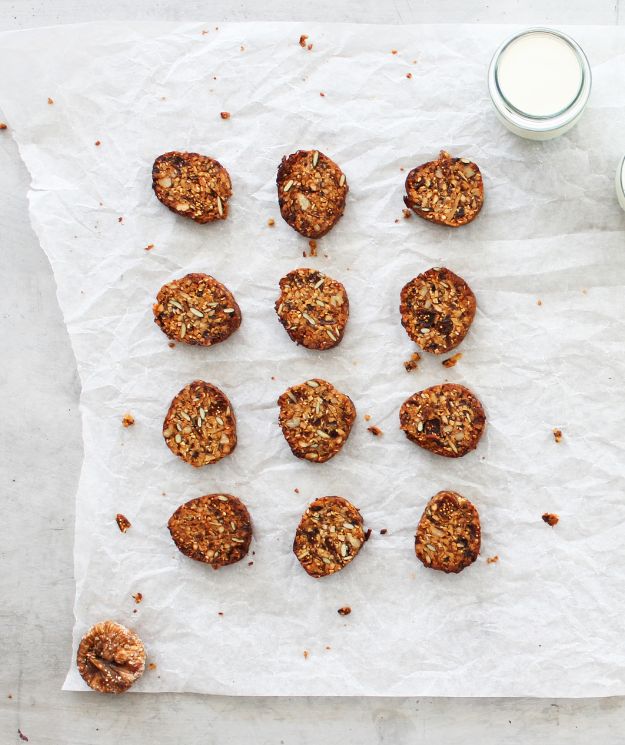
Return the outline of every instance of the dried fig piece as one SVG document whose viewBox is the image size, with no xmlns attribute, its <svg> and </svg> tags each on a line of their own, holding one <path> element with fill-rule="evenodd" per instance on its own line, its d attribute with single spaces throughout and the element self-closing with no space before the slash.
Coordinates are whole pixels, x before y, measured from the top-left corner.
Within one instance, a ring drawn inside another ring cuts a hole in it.
<svg viewBox="0 0 625 745">
<path fill-rule="evenodd" d="M 81 640 L 77 653 L 77 665 L 80 675 L 92 689 L 102 693 L 122 693 L 129 689 L 143 673 L 145 668 L 146 654 L 144 646 L 137 634 L 124 626 L 111 620 L 107 620 L 94 625 Z"/>
</svg>

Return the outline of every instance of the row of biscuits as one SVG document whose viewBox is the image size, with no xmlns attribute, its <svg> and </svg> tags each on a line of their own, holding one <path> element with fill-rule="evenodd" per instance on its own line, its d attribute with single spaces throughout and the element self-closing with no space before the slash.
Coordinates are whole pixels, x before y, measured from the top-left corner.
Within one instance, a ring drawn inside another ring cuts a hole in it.
<svg viewBox="0 0 625 745">
<path fill-rule="evenodd" d="M 210 494 L 189 501 L 178 508 L 167 522 L 172 539 L 180 551 L 191 559 L 209 564 L 214 570 L 238 562 L 246 556 L 252 539 L 252 522 L 247 508 L 237 497 L 227 494 Z M 362 516 L 355 506 L 342 497 L 330 496 L 314 500 L 303 514 L 295 534 L 293 552 L 304 569 L 311 577 L 320 578 L 336 573 L 352 562 L 367 541 L 370 531 L 365 531 Z M 453 492 L 445 491 L 437 494 L 428 502 L 417 527 L 415 538 L 415 555 L 426 567 L 456 574 L 475 561 L 479 553 L 481 540 L 480 520 L 477 511 L 470 501 Z M 79 672 L 89 686 L 98 692 L 119 694 L 128 690 L 145 671 L 146 651 L 142 641 L 135 632 L 114 621 L 108 620 L 92 626 L 79 643 L 76 660 Z"/>
<path fill-rule="evenodd" d="M 401 322 L 410 338 L 423 350 L 437 355 L 448 352 L 458 346 L 467 334 L 476 313 L 476 299 L 466 281 L 447 268 L 432 268 L 410 280 L 401 290 L 400 301 Z M 153 309 L 155 322 L 170 339 L 190 345 L 212 346 L 225 340 L 241 326 L 242 314 L 233 294 L 219 281 L 207 274 L 193 273 L 167 283 L 159 290 Z M 290 272 L 279 281 L 280 295 L 275 303 L 275 309 L 281 323 L 292 340 L 305 348 L 321 351 L 333 348 L 342 341 L 349 316 L 349 297 L 342 283 L 317 270 L 301 268 Z"/>
<path fill-rule="evenodd" d="M 280 428 L 294 456 L 315 463 L 323 463 L 337 455 L 349 437 L 357 413 L 352 399 L 324 379 L 312 378 L 285 391 L 278 399 Z M 477 447 L 485 427 L 486 419 L 481 402 L 468 388 L 457 384 L 444 383 L 417 392 L 404 401 L 399 412 L 400 427 L 406 437 L 424 449 L 441 456 L 453 458 L 462 457 Z M 197 379 L 185 387 L 173 398 L 163 423 L 163 437 L 172 453 L 196 468 L 216 463 L 233 452 L 237 444 L 237 423 L 232 404 L 224 392 L 212 384 Z"/>
<path fill-rule="evenodd" d="M 282 217 L 292 228 L 305 237 L 316 239 L 328 233 L 343 215 L 349 190 L 345 175 L 336 163 L 318 150 L 308 151 L 300 150 L 283 158 L 277 173 L 278 200 Z M 442 151 L 437 159 L 420 165 L 410 171 L 405 182 L 404 204 L 419 216 L 433 223 L 454 227 L 466 225 L 475 219 L 483 206 L 484 198 L 483 180 L 478 166 L 468 159 L 452 157 L 449 153 Z M 229 173 L 219 161 L 205 155 L 180 151 L 171 151 L 156 158 L 152 170 L 152 181 L 155 195 L 164 205 L 177 214 L 203 224 L 226 219 L 228 215 L 228 202 L 232 195 L 232 185 Z"/>
</svg>

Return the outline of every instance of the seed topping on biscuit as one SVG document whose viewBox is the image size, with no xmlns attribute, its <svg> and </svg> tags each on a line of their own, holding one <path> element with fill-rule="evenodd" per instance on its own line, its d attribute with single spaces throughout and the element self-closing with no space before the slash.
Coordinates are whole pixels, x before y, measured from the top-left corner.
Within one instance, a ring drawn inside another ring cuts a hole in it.
<svg viewBox="0 0 625 745">
<path fill-rule="evenodd" d="M 484 200 L 484 193 L 482 177 L 478 166 L 468 159 L 452 157 L 449 153 L 442 150 L 438 159 L 418 166 L 409 172 L 405 184 L 407 194 L 404 198 L 405 205 L 425 220 L 452 227 L 458 227 L 466 224 L 475 219 L 482 207 Z"/>
<path fill-rule="evenodd" d="M 232 294 L 225 286 L 209 275 L 198 273 L 192 273 L 164 285 L 159 291 L 153 309 L 155 322 L 170 339 L 193 345 L 211 346 L 225 340 L 240 327 L 241 319 L 241 311 Z"/>
<path fill-rule="evenodd" d="M 446 353 L 459 345 L 467 334 L 476 313 L 476 302 L 474 294 L 463 279 L 446 268 L 432 268 L 414 278 L 402 288 L 400 305 L 401 321 L 409 337 L 425 351 L 435 354 Z"/>
<path fill-rule="evenodd" d="M 477 510 L 469 500 L 454 492 L 448 491 L 440 491 L 428 503 L 418 525 L 415 540 L 415 551 L 417 556 L 426 567 L 443 571 L 447 573 L 457 573 L 474 562 L 479 554 L 481 541 L 481 532 L 479 516 Z"/>
<path fill-rule="evenodd" d="M 195 467 L 201 467 L 218 461 L 232 452 L 237 444 L 236 422 L 230 402 L 225 394 L 218 388 L 204 381 L 197 380 L 183 388 L 173 399 L 163 425 L 163 435 L 168 446 L 173 453 Z"/>
<path fill-rule="evenodd" d="M 303 515 L 296 532 L 293 547 L 294 553 L 308 574 L 317 578 L 332 574 L 342 569 L 355 558 L 365 542 L 365 535 L 362 516 L 357 508 L 346 499 L 336 496 L 318 498 L 311 503 Z"/>
<path fill-rule="evenodd" d="M 227 170 L 215 159 L 196 153 L 174 151 L 158 156 L 154 162 L 152 171 L 153 187 L 156 197 L 171 210 L 182 216 L 187 217 L 199 223 L 205 223 L 226 219 L 228 212 L 228 200 L 232 194 L 231 180 Z"/>
<path fill-rule="evenodd" d="M 448 457 L 460 457 L 477 447 L 485 426 L 485 415 L 481 404 L 474 394 L 465 387 L 455 384 L 442 384 L 418 392 L 406 400 L 400 410 L 400 426 L 408 438 L 423 448 L 437 454 Z"/>
<path fill-rule="evenodd" d="M 339 344 L 342 339 L 349 314 L 349 301 L 344 286 L 339 282 L 316 270 L 301 268 L 291 272 L 279 281 L 281 293 L 275 305 L 279 319 L 292 340 L 309 349 L 322 350 L 329 349 Z"/>
<path fill-rule="evenodd" d="M 312 462 L 323 463 L 336 455 L 342 448 L 349 435 L 356 416 L 356 410 L 350 398 L 336 389 L 331 383 L 321 379 L 311 379 L 302 384 L 291 387 L 277 399 L 280 409 L 279 422 L 286 440 L 295 456 Z"/>
</svg>

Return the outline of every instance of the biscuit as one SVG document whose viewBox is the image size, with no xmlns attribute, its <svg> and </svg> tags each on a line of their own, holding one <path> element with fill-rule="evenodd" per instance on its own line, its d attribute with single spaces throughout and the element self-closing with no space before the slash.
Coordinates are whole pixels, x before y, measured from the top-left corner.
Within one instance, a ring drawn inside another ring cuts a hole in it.
<svg viewBox="0 0 625 745">
<path fill-rule="evenodd" d="M 283 158 L 277 172 L 277 183 L 279 202 L 282 217 L 291 227 L 303 236 L 314 239 L 324 236 L 333 227 L 343 214 L 348 190 L 345 176 L 337 164 L 319 151 L 300 151 Z"/>
<path fill-rule="evenodd" d="M 241 311 L 232 294 L 226 287 L 209 275 L 198 273 L 192 273 L 164 285 L 159 291 L 153 309 L 155 322 L 170 339 L 192 345 L 211 346 L 227 339 L 241 324 Z"/>
<path fill-rule="evenodd" d="M 238 562 L 247 555 L 252 537 L 252 528 L 250 516 L 246 507 L 238 498 L 229 494 L 210 494 L 189 501 L 179 507 L 169 519 L 168 526 L 172 539 L 180 551 L 191 559 L 209 564 L 216 570 L 224 566 Z"/>
<path fill-rule="evenodd" d="M 336 496 L 330 496 L 317 499 L 311 503 L 303 515 L 296 532 L 293 546 L 293 550 L 301 565 L 309 575 L 318 578 L 332 574 L 341 570 L 355 558 L 365 542 L 365 535 L 362 516 L 357 508 L 344 498 Z"/>
<path fill-rule="evenodd" d="M 404 198 L 405 204 L 419 216 L 434 223 L 456 227 L 464 225 L 475 219 L 482 207 L 484 200 L 483 178 L 477 165 L 467 159 L 454 158 L 442 150 L 438 159 L 418 166 L 410 171 L 406 179 L 405 186 L 407 194 Z"/>
<path fill-rule="evenodd" d="M 330 349 L 341 342 L 349 315 L 349 301 L 344 286 L 339 282 L 316 270 L 301 268 L 291 272 L 281 279 L 279 285 L 282 293 L 274 305 L 280 321 L 293 341 L 309 349 L 320 350 Z"/>
<path fill-rule="evenodd" d="M 295 456 L 316 463 L 323 463 L 336 455 L 342 448 L 349 435 L 356 416 L 356 410 L 350 398 L 336 389 L 333 385 L 323 379 L 311 379 L 302 384 L 291 387 L 277 399 L 280 408 L 279 422 L 286 440 Z"/>
<path fill-rule="evenodd" d="M 217 462 L 235 449 L 237 441 L 235 417 L 228 397 L 219 388 L 200 380 L 196 380 L 181 390 L 173 399 L 163 424 L 163 435 L 167 445 L 174 454 L 195 467 L 200 467 Z"/>
<path fill-rule="evenodd" d="M 479 515 L 475 507 L 469 500 L 454 492 L 442 490 L 430 499 L 419 522 L 415 538 L 415 550 L 417 558 L 427 567 L 449 573 L 458 573 L 475 561 L 480 553 L 481 532 Z"/>
<path fill-rule="evenodd" d="M 409 337 L 425 351 L 435 354 L 446 353 L 459 345 L 467 334 L 476 313 L 476 300 L 474 294 L 464 280 L 446 268 L 432 268 L 414 278 L 402 288 L 400 305 L 401 321 Z"/>
<path fill-rule="evenodd" d="M 164 205 L 177 214 L 191 219 L 199 223 L 205 223 L 226 219 L 228 212 L 228 200 L 232 194 L 231 180 L 227 171 L 218 161 L 206 156 L 194 153 L 172 151 L 159 156 L 154 162 L 152 171 L 153 187 L 156 196 Z"/>
<path fill-rule="evenodd" d="M 408 438 L 424 449 L 443 456 L 457 458 L 476 448 L 485 427 L 485 414 L 480 402 L 471 391 L 460 385 L 447 383 L 428 388 L 416 393 L 404 402 L 400 410 L 400 426 Z"/>
<path fill-rule="evenodd" d="M 129 689 L 145 670 L 146 653 L 143 643 L 136 633 L 116 622 L 107 620 L 94 625 L 82 639 L 78 647 L 76 661 L 80 675 L 92 689 L 102 693 L 122 693 Z"/>
</svg>

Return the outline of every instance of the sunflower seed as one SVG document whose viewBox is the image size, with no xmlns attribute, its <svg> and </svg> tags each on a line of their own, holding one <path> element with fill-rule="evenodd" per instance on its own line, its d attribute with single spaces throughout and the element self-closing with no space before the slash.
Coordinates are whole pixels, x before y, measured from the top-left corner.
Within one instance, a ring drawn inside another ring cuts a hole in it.
<svg viewBox="0 0 625 745">
<path fill-rule="evenodd" d="M 223 216 L 223 207 L 221 198 L 218 195 L 217 198 L 217 206 L 220 216 Z"/>
<path fill-rule="evenodd" d="M 313 168 L 317 166 L 319 155 L 318 151 L 314 151 L 313 154 L 312 158 L 312 162 Z"/>
<path fill-rule="evenodd" d="M 194 314 L 196 316 L 200 318 L 204 317 L 204 313 L 193 307 L 190 307 L 190 312 Z"/>
<path fill-rule="evenodd" d="M 345 183 L 346 178 L 344 174 L 342 174 L 339 180 L 339 186 L 342 187 Z"/>
<path fill-rule="evenodd" d="M 292 187 L 294 182 L 292 181 L 294 180 L 289 180 L 285 185 L 283 191 L 283 193 L 288 193 L 288 192 Z"/>
</svg>

